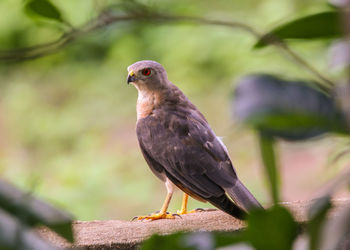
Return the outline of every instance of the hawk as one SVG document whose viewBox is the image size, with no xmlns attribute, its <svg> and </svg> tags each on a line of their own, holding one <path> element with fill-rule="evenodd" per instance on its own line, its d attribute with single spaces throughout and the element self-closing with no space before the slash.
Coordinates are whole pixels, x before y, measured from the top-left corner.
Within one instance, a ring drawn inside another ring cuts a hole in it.
<svg viewBox="0 0 350 250">
<path fill-rule="evenodd" d="M 173 219 L 175 215 L 188 213 L 187 208 L 188 195 L 202 202 L 209 202 L 219 209 L 239 219 L 243 219 L 249 210 L 262 207 L 259 203 L 238 178 L 235 170 L 228 155 L 228 151 L 222 142 L 216 136 L 203 115 L 175 85 L 168 80 L 167 74 L 162 65 L 154 61 L 144 60 L 135 63 L 128 67 L 128 77 L 127 82 L 135 86 L 138 91 L 137 108 L 137 124 L 136 129 L 138 141 L 143 155 L 153 173 L 164 182 L 167 190 L 167 196 L 160 211 L 150 215 L 136 217 L 140 220 Z M 167 209 L 173 194 L 175 185 L 184 192 L 181 210 L 176 214 L 167 213 Z"/>
</svg>

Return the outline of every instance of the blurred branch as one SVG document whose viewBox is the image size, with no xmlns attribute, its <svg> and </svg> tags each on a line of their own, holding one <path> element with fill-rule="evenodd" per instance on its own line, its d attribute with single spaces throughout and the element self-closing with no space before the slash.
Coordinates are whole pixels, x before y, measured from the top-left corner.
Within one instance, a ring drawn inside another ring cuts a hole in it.
<svg viewBox="0 0 350 250">
<path fill-rule="evenodd" d="M 240 29 L 252 35 L 258 40 L 263 39 L 264 43 L 273 45 L 277 47 L 312 74 L 314 75 L 323 82 L 324 88 L 331 88 L 335 84 L 311 65 L 294 51 L 287 46 L 284 42 L 276 37 L 271 36 L 265 37 L 252 27 L 244 23 L 233 21 L 226 21 L 190 16 L 179 16 L 161 13 L 152 10 L 148 7 L 135 2 L 136 1 L 130 1 L 127 5 L 137 5 L 137 8 L 132 8 L 132 6 L 122 6 L 122 8 L 126 9 L 126 14 L 114 14 L 112 8 L 108 8 L 100 13 L 96 18 L 78 28 L 73 28 L 54 41 L 33 46 L 11 50 L 0 50 L 0 62 L 16 62 L 34 59 L 55 53 L 77 39 L 96 30 L 98 30 L 119 22 L 132 21 L 147 21 L 162 24 L 166 22 L 186 22 L 195 23 L 203 25 L 210 25 L 223 26 L 236 29 Z"/>
</svg>

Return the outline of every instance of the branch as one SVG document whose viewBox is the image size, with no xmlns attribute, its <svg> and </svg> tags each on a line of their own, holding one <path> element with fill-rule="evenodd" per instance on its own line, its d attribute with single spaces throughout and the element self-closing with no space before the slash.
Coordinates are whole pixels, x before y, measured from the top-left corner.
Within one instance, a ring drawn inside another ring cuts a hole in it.
<svg viewBox="0 0 350 250">
<path fill-rule="evenodd" d="M 296 62 L 316 77 L 322 82 L 321 88 L 328 90 L 334 86 L 334 83 L 311 65 L 295 52 L 288 47 L 283 41 L 276 37 L 271 36 L 266 37 L 261 34 L 252 27 L 241 22 L 217 20 L 191 16 L 180 16 L 163 14 L 148 10 L 150 9 L 144 6 L 143 11 L 134 12 L 130 12 L 126 14 L 118 15 L 113 14 L 111 10 L 107 9 L 104 11 L 94 19 L 83 25 L 79 28 L 70 30 L 54 41 L 33 46 L 11 50 L 0 51 L 0 62 L 16 62 L 34 59 L 54 53 L 81 37 L 96 30 L 102 29 L 119 22 L 132 21 L 146 21 L 161 24 L 169 22 L 182 22 L 195 23 L 203 25 L 210 25 L 223 26 L 236 29 L 240 29 L 252 35 L 257 39 L 263 39 L 265 43 L 276 46 L 292 58 Z"/>
<path fill-rule="evenodd" d="M 73 246 L 61 238 L 54 234 L 46 228 L 40 228 L 39 232 L 42 237 L 50 242 L 54 245 L 60 247 L 90 249 L 138 249 L 140 244 L 146 239 L 150 237 L 154 234 L 168 235 L 177 232 L 215 232 L 219 231 L 224 232 L 234 232 L 245 228 L 245 223 L 226 214 L 221 211 L 208 211 L 204 212 L 182 215 L 182 219 L 168 220 L 161 220 L 149 222 L 133 222 L 116 220 L 94 221 L 76 221 L 73 226 L 76 240 Z M 310 208 L 314 203 L 314 199 L 309 201 L 283 202 L 281 204 L 289 209 L 292 213 L 296 221 L 300 223 L 305 223 L 308 219 L 308 212 Z M 350 204 L 350 199 L 339 199 L 337 200 L 331 200 L 334 206 L 330 215 L 331 218 L 340 214 L 340 212 Z"/>
</svg>

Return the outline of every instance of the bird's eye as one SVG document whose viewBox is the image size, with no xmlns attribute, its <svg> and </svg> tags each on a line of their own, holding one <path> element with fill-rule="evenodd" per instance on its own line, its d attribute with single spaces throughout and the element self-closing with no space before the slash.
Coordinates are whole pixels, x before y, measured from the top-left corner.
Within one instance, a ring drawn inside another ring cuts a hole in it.
<svg viewBox="0 0 350 250">
<path fill-rule="evenodd" d="M 142 70 L 142 74 L 145 76 L 149 76 L 151 73 L 151 69 L 150 68 L 146 68 Z"/>
</svg>

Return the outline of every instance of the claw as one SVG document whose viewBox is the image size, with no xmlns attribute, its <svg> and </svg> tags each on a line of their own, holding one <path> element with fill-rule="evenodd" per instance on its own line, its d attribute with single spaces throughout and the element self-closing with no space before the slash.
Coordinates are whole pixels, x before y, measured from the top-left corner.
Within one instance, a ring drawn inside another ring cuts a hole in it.
<svg viewBox="0 0 350 250">
<path fill-rule="evenodd" d="M 192 211 L 198 212 L 202 212 L 206 210 L 202 208 L 197 208 L 193 210 Z"/>
<path fill-rule="evenodd" d="M 182 219 L 182 216 L 179 214 L 175 213 L 171 215 L 176 216 Z"/>
<path fill-rule="evenodd" d="M 213 208 L 205 208 L 207 209 L 202 209 L 202 211 L 216 211 L 219 209 Z"/>
<path fill-rule="evenodd" d="M 177 215 L 181 215 L 194 213 L 201 212 L 212 211 L 216 211 L 217 209 L 208 208 L 208 209 L 201 208 L 197 208 L 195 209 L 190 211 L 184 210 L 179 210 L 177 211 Z"/>
<path fill-rule="evenodd" d="M 136 219 L 142 221 L 151 221 L 161 219 L 174 219 L 176 218 L 174 214 L 170 214 L 169 212 L 164 212 L 166 213 L 155 213 L 150 215 L 144 216 L 137 216 L 133 218 L 133 220 Z"/>
</svg>

